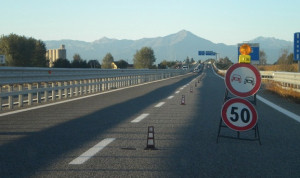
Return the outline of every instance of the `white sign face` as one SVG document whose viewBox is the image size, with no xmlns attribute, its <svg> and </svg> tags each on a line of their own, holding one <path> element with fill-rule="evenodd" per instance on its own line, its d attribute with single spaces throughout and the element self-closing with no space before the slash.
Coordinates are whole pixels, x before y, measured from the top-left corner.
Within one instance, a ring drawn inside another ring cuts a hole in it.
<svg viewBox="0 0 300 178">
<path fill-rule="evenodd" d="M 235 64 L 229 68 L 226 74 L 225 79 L 225 83 L 228 90 L 235 95 L 242 97 L 246 97 L 250 96 L 254 94 L 259 90 L 261 82 L 261 77 L 259 72 L 253 65 L 249 64 L 237 63 L 239 64 Z"/>
<path fill-rule="evenodd" d="M 222 113 L 221 113 L 224 123 L 230 128 L 237 131 L 245 131 L 251 129 L 256 125 L 257 121 L 257 113 L 254 107 L 249 101 L 239 98 L 233 98 L 224 103 L 223 107 L 222 108 Z"/>
<path fill-rule="evenodd" d="M 230 80 L 232 88 L 236 90 L 237 91 L 244 93 L 251 91 L 254 87 L 256 82 L 256 77 L 253 71 L 248 68 L 244 67 L 241 67 L 237 68 L 232 72 L 230 76 Z"/>
</svg>

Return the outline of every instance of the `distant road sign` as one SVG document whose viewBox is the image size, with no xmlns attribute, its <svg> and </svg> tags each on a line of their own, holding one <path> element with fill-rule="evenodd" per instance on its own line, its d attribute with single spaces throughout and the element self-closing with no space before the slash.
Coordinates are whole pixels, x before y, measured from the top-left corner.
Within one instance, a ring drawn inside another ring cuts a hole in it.
<svg viewBox="0 0 300 178">
<path fill-rule="evenodd" d="M 234 98 L 225 102 L 222 108 L 221 113 L 222 118 L 225 124 L 230 128 L 236 131 L 246 131 L 251 129 L 256 125 L 258 118 L 257 112 L 253 105 L 248 101 L 244 99 L 240 98 Z"/>
<path fill-rule="evenodd" d="M 252 50 L 250 54 L 249 55 L 251 56 L 251 60 L 255 61 L 259 61 L 260 57 L 259 59 L 259 43 L 248 43 L 246 44 L 250 45 Z M 244 44 L 245 43 L 239 43 L 238 46 L 238 57 L 240 54 L 240 46 Z"/>
<path fill-rule="evenodd" d="M 228 90 L 233 94 L 240 97 L 247 97 L 253 95 L 259 90 L 261 83 L 261 78 L 260 73 L 254 66 L 250 64 L 241 63 L 237 63 L 233 65 L 227 70 L 225 77 L 225 84 Z"/>
<path fill-rule="evenodd" d="M 298 32 L 294 34 L 294 60 L 300 60 L 300 32 Z"/>
<path fill-rule="evenodd" d="M 198 51 L 198 55 L 205 55 L 205 51 Z"/>
<path fill-rule="evenodd" d="M 205 54 L 208 55 L 216 55 L 216 53 L 212 51 L 205 51 Z"/>
<path fill-rule="evenodd" d="M 5 55 L 0 55 L 0 64 L 5 64 Z"/>
</svg>

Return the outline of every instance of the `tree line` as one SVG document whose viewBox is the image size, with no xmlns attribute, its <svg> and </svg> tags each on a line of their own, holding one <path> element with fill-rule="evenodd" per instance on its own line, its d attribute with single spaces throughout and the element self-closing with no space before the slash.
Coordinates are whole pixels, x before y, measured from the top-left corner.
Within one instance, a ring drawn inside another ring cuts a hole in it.
<svg viewBox="0 0 300 178">
<path fill-rule="evenodd" d="M 46 59 L 46 46 L 44 42 L 40 40 L 37 40 L 32 37 L 28 38 L 24 36 L 20 36 L 15 34 L 11 34 L 7 36 L 2 35 L 0 38 L 0 53 L 5 55 L 6 66 L 27 67 L 49 67 L 49 60 Z M 114 63 L 120 68 L 126 68 L 130 65 L 126 61 L 122 59 L 116 62 L 111 54 L 112 53 L 107 53 L 105 57 L 102 60 L 102 65 L 95 59 L 87 61 L 82 59 L 79 54 L 74 54 L 73 59 L 71 62 L 67 59 L 57 59 L 54 63 L 54 67 L 59 68 L 101 68 L 108 69 L 112 68 L 112 63 Z M 154 63 L 156 60 L 153 49 L 149 47 L 144 47 L 139 50 L 138 49 L 133 57 L 134 62 L 133 67 L 138 69 L 143 68 L 155 68 Z"/>
</svg>

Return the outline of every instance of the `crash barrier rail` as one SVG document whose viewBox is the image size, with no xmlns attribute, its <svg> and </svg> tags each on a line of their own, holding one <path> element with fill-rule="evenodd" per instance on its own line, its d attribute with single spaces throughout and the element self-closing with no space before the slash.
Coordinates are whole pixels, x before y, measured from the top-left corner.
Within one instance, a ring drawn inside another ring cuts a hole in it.
<svg viewBox="0 0 300 178">
<path fill-rule="evenodd" d="M 22 107 L 26 104 L 29 106 L 35 104 L 69 98 L 119 88 L 136 85 L 147 82 L 164 79 L 187 73 L 187 70 L 173 69 L 114 69 L 73 69 L 51 68 L 39 68 L 17 67 L 0 67 L 0 110 L 6 109 L 13 109 L 15 106 Z"/>
<path fill-rule="evenodd" d="M 290 72 L 285 72 L 267 71 L 260 71 L 260 72 L 262 79 L 266 79 L 278 82 L 283 88 L 290 88 L 295 91 L 300 92 L 300 73 Z M 214 63 L 213 65 L 215 70 L 223 75 L 227 74 L 226 73 L 226 70 L 221 70 L 216 67 Z"/>
</svg>

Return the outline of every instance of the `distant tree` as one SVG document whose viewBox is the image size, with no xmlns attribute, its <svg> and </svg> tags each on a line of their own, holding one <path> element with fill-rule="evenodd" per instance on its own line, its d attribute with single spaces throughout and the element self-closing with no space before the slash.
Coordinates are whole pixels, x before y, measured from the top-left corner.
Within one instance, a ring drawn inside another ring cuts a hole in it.
<svg viewBox="0 0 300 178">
<path fill-rule="evenodd" d="M 98 60 L 89 60 L 87 64 L 90 68 L 101 68 L 101 66 Z"/>
<path fill-rule="evenodd" d="M 119 67 L 118 68 L 122 69 L 126 69 L 128 67 L 128 63 L 124 60 L 120 59 L 122 60 L 116 61 L 115 60 L 115 64 Z"/>
<path fill-rule="evenodd" d="M 87 60 L 83 60 L 80 55 L 76 53 L 75 55 L 74 53 L 72 64 L 71 62 L 71 67 L 74 68 L 88 68 L 89 66 L 86 61 Z"/>
<path fill-rule="evenodd" d="M 287 49 L 283 49 L 282 51 L 282 55 L 278 58 L 277 63 L 279 66 L 279 70 L 284 71 L 294 71 L 294 67 L 292 65 L 294 61 L 293 60 L 293 54 L 289 54 Z"/>
<path fill-rule="evenodd" d="M 70 68 L 71 66 L 70 62 L 68 61 L 70 60 L 60 58 L 58 59 L 54 62 L 54 66 L 52 67 L 57 68 Z"/>
<path fill-rule="evenodd" d="M 191 62 L 189 62 L 193 64 L 195 62 L 193 58 L 191 58 Z"/>
<path fill-rule="evenodd" d="M 185 62 L 188 66 L 190 64 L 190 60 L 188 56 L 187 57 L 185 60 Z"/>
<path fill-rule="evenodd" d="M 259 61 L 259 65 L 266 65 L 267 63 L 267 57 L 264 51 L 262 50 L 260 50 L 259 53 L 259 59 L 260 57 Z"/>
<path fill-rule="evenodd" d="M 177 62 L 173 61 L 171 61 L 163 60 L 162 62 L 158 64 L 158 68 L 161 69 L 172 68 L 176 68 Z"/>
<path fill-rule="evenodd" d="M 45 54 L 46 52 L 45 44 L 41 41 L 39 39 L 39 41 L 33 38 L 27 38 L 23 36 L 19 36 L 15 34 L 11 34 L 7 36 L 1 36 L 0 39 L 0 53 L 5 55 L 6 57 L 6 65 L 11 66 L 32 67 L 45 67 L 47 66 Z"/>
<path fill-rule="evenodd" d="M 105 57 L 102 59 L 102 63 L 101 68 L 106 69 L 111 69 L 111 65 L 113 61 L 114 63 L 114 59 L 112 55 L 110 54 L 112 53 L 107 53 Z"/>
<path fill-rule="evenodd" d="M 144 47 L 135 53 L 133 61 L 134 61 L 134 67 L 138 69 L 145 68 L 153 68 L 153 65 L 156 60 L 153 49 L 149 47 Z"/>
<path fill-rule="evenodd" d="M 44 67 L 48 65 L 50 61 L 46 60 L 46 55 L 45 57 L 46 52 L 46 48 L 45 43 L 41 42 L 43 41 L 37 40 L 39 41 L 35 41 L 35 48 L 32 58 L 32 66 L 39 67 Z"/>
<path fill-rule="evenodd" d="M 216 64 L 217 68 L 221 69 L 225 69 L 225 70 L 229 68 L 233 63 L 227 56 L 224 58 L 220 58 L 218 62 Z"/>
</svg>

